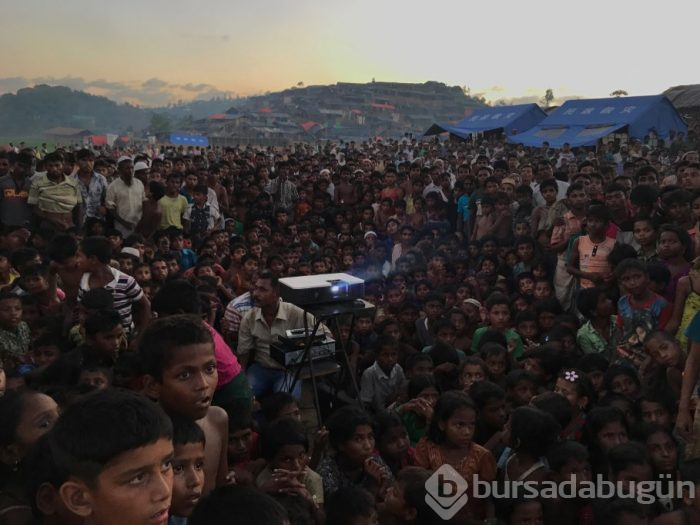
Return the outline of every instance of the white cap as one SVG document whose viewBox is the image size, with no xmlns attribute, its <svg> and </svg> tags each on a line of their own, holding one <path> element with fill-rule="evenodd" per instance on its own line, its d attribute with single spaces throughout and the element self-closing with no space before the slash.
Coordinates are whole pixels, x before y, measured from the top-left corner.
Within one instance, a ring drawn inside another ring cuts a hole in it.
<svg viewBox="0 0 700 525">
<path fill-rule="evenodd" d="M 134 160 L 130 157 L 128 156 L 121 156 L 117 161 L 117 165 L 118 165 L 125 161 L 130 161 Z"/>
<path fill-rule="evenodd" d="M 140 161 L 136 163 L 134 167 L 134 171 L 138 171 L 142 170 L 149 169 L 149 167 L 147 163 L 142 161 Z"/>
</svg>

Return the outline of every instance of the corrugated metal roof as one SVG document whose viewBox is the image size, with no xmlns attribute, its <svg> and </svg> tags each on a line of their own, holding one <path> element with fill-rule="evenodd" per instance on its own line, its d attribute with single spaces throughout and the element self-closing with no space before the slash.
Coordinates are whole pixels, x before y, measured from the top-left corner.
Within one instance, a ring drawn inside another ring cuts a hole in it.
<svg viewBox="0 0 700 525">
<path fill-rule="evenodd" d="M 700 84 L 688 85 L 674 86 L 663 92 L 676 108 L 681 108 L 700 107 Z"/>
</svg>

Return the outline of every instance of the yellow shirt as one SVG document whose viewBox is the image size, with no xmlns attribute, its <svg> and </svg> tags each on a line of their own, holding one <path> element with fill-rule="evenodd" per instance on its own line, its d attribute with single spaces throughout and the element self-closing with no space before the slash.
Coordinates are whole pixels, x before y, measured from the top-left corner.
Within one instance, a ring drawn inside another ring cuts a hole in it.
<svg viewBox="0 0 700 525">
<path fill-rule="evenodd" d="M 183 195 L 178 195 L 175 197 L 170 197 L 165 195 L 157 202 L 159 202 L 162 213 L 160 228 L 165 229 L 171 226 L 175 226 L 179 229 L 183 229 L 182 217 L 188 204 L 187 200 Z"/>
</svg>

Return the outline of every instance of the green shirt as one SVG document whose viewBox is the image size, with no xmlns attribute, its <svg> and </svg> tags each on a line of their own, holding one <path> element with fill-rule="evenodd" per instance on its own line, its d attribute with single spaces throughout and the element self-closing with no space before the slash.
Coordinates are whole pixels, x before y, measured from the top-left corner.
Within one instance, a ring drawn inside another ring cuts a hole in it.
<svg viewBox="0 0 700 525">
<path fill-rule="evenodd" d="M 612 356 L 617 346 L 616 327 L 616 316 L 611 316 L 610 327 L 609 342 L 595 329 L 590 321 L 587 322 L 579 328 L 576 338 L 579 347 L 585 354 L 594 353 L 601 353 L 607 356 Z"/>
<path fill-rule="evenodd" d="M 507 343 L 515 342 L 515 348 L 512 353 L 512 356 L 517 359 L 521 357 L 523 353 L 523 343 L 521 338 L 515 330 L 509 328 L 502 332 L 505 335 Z M 492 329 L 489 327 L 481 327 L 474 332 L 471 349 L 472 353 L 477 354 L 478 352 L 480 339 L 487 330 Z"/>
</svg>

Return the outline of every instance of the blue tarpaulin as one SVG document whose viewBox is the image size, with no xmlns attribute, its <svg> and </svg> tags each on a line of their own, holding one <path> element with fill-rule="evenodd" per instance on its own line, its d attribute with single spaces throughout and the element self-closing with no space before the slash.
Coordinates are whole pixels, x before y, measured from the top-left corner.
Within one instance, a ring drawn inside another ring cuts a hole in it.
<svg viewBox="0 0 700 525">
<path fill-rule="evenodd" d="M 428 129 L 424 135 L 434 135 L 446 132 L 463 138 L 467 138 L 474 133 L 503 129 L 506 136 L 512 136 L 523 132 L 533 127 L 547 116 L 537 104 L 523 104 L 521 105 L 487 107 L 475 109 L 472 114 L 466 117 L 454 125 L 442 124 L 435 124 Z"/>
<path fill-rule="evenodd" d="M 598 140 L 625 127 L 630 137 L 641 140 L 653 130 L 659 138 L 666 138 L 671 131 L 687 133 L 687 125 L 667 98 L 663 95 L 647 96 L 573 100 L 567 101 L 533 128 L 515 137 L 508 137 L 509 142 L 527 146 L 540 147 L 547 141 L 551 147 L 559 148 L 565 143 L 573 146 L 595 146 Z"/>
<path fill-rule="evenodd" d="M 195 135 L 180 133 L 174 133 L 169 136 L 169 141 L 171 144 L 178 145 L 205 146 L 203 147 L 209 146 L 209 142 L 207 137 L 199 135 Z"/>
</svg>

